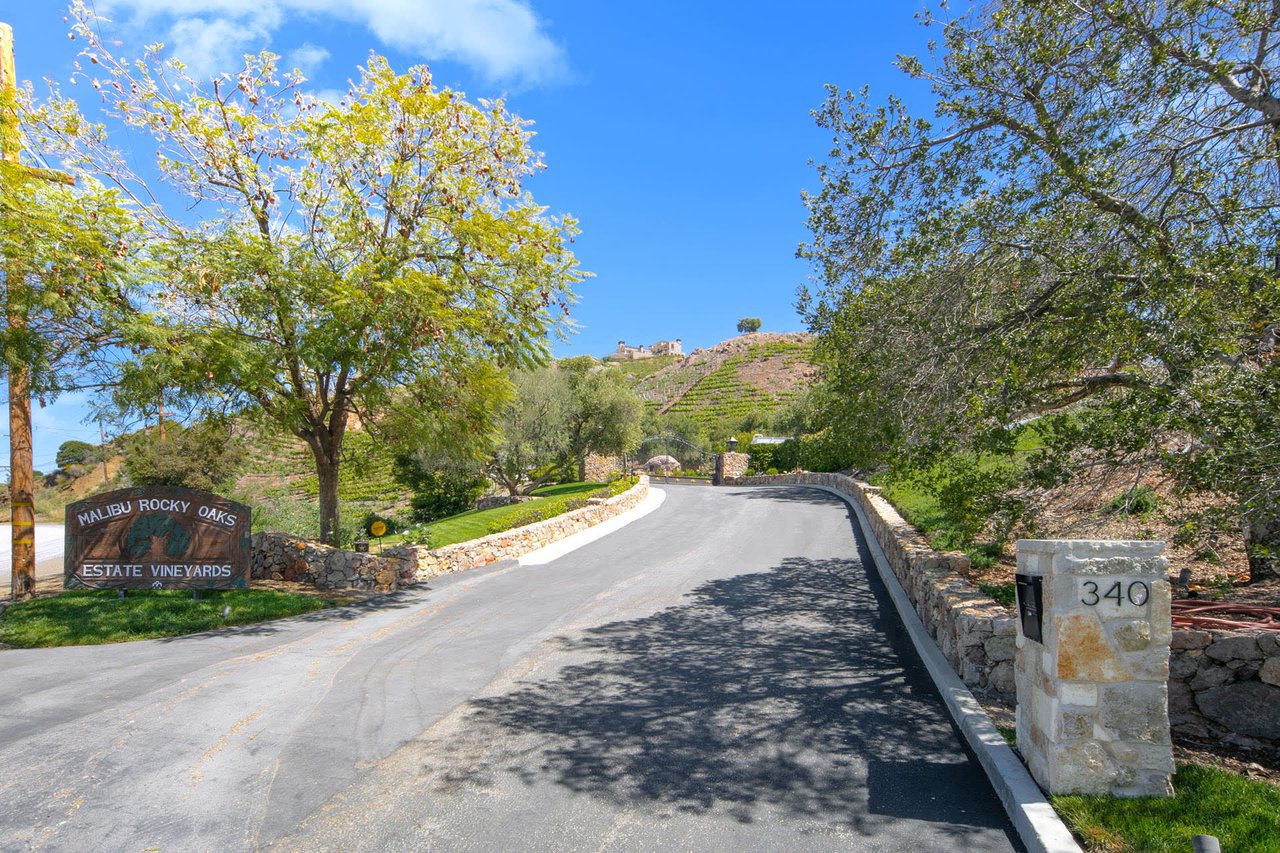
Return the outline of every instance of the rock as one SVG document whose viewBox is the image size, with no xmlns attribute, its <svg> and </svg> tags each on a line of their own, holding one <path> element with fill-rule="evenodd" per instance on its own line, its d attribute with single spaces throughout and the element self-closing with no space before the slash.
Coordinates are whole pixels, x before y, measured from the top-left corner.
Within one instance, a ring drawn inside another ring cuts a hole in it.
<svg viewBox="0 0 1280 853">
<path fill-rule="evenodd" d="M 1209 666 L 1199 671 L 1189 682 L 1189 686 L 1196 692 L 1218 687 L 1227 681 L 1231 675 L 1231 671 L 1225 667 L 1217 666 Z"/>
<path fill-rule="evenodd" d="M 1170 655 L 1169 672 L 1170 679 L 1180 681 L 1190 678 L 1198 671 L 1198 665 L 1195 659 L 1179 653 L 1175 652 Z"/>
<path fill-rule="evenodd" d="M 1235 660 L 1259 660 L 1264 657 L 1256 639 L 1250 635 L 1235 635 L 1221 638 L 1212 643 L 1206 650 L 1206 655 L 1216 660 L 1223 662 Z"/>
<path fill-rule="evenodd" d="M 1187 630 L 1179 629 L 1172 632 L 1171 649 L 1202 649 L 1208 647 L 1212 641 L 1212 637 L 1207 631 Z"/>
<path fill-rule="evenodd" d="M 1204 716 L 1238 734 L 1280 741 L 1280 687 L 1256 681 L 1244 681 L 1213 688 L 1196 696 L 1196 703 Z"/>
<path fill-rule="evenodd" d="M 1280 686 L 1280 657 L 1273 657 L 1267 659 L 1260 668 L 1258 672 L 1258 677 L 1260 681 L 1270 685 Z M 1277 709 L 1277 713 L 1280 713 L 1280 709 Z"/>
</svg>

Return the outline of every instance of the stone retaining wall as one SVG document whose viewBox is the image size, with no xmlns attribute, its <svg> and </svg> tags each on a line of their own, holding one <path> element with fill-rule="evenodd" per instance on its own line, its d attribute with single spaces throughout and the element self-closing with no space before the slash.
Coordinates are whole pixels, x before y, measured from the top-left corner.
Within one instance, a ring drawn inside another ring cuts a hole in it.
<svg viewBox="0 0 1280 853">
<path fill-rule="evenodd" d="M 864 510 L 877 540 L 928 630 L 967 685 L 1013 696 L 1012 672 L 1016 626 L 1012 613 L 983 594 L 960 576 L 970 568 L 967 556 L 956 552 L 938 553 L 873 487 L 842 475 L 805 473 L 744 477 L 729 481 L 726 485 L 823 485 L 849 496 Z M 1173 734 L 1217 740 L 1240 746 L 1280 748 L 1280 631 L 1172 630 L 1168 691 L 1170 724 Z"/>
<path fill-rule="evenodd" d="M 966 686 L 1012 697 L 1014 690 L 1014 668 L 1016 625 L 1013 613 L 983 593 L 962 576 L 969 568 L 969 558 L 960 552 L 937 552 L 920 533 L 900 517 L 892 505 L 879 494 L 879 489 L 840 474 L 799 472 L 790 474 L 728 478 L 725 485 L 820 485 L 838 491 L 857 503 L 866 515 L 876 539 L 925 626 Z"/>
<path fill-rule="evenodd" d="M 420 581 L 439 575 L 460 571 L 518 557 L 571 535 L 580 532 L 637 506 L 649 494 L 648 476 L 641 475 L 638 483 L 626 492 L 606 500 L 594 499 L 585 507 L 539 522 L 466 542 L 434 549 L 423 546 L 401 546 L 387 549 L 386 556 L 402 559 L 405 565 L 401 575 L 407 572 Z"/>
<path fill-rule="evenodd" d="M 321 589 L 350 589 L 391 591 L 414 582 L 412 572 L 405 572 L 400 559 L 390 556 L 352 552 L 281 533 L 261 532 L 252 536 L 252 578 L 294 581 L 310 584 Z"/>
<path fill-rule="evenodd" d="M 1175 629 L 1172 637 L 1169 674 L 1169 707 L 1171 728 L 1175 733 L 1203 739 L 1213 739 L 1239 746 L 1280 748 L 1280 631 L 1231 631 Z"/>
</svg>

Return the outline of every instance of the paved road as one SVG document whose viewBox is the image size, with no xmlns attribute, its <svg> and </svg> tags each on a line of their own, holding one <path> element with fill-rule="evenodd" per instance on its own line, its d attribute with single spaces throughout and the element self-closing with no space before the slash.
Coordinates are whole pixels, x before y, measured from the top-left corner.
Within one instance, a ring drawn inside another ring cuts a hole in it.
<svg viewBox="0 0 1280 853">
<path fill-rule="evenodd" d="M 64 538 L 64 524 L 36 524 L 35 541 L 38 578 L 61 575 L 63 570 Z M 0 592 L 7 593 L 11 583 L 12 562 L 11 539 L 11 524 L 0 524 Z"/>
<path fill-rule="evenodd" d="M 887 599 L 865 570 L 846 506 L 823 492 L 803 489 L 723 489 L 671 486 L 659 511 L 542 567 L 506 565 L 456 575 L 365 607 L 194 637 L 103 647 L 0 652 L 0 850 L 253 850 L 1011 850 L 1012 831 L 981 772 L 965 754 Z"/>
</svg>

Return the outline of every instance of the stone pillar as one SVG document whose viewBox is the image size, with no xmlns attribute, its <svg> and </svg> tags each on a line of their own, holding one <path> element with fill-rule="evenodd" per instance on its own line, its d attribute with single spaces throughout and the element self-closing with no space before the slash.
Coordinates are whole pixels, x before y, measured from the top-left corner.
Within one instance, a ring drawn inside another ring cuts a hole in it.
<svg viewBox="0 0 1280 853">
<path fill-rule="evenodd" d="M 727 480 L 735 479 L 745 475 L 748 468 L 750 458 L 748 454 L 732 452 L 717 454 L 713 481 L 713 485 L 721 485 Z"/>
<path fill-rule="evenodd" d="M 1174 769 L 1168 715 L 1167 684 L 1171 634 L 1170 593 L 1162 542 L 1020 540 L 1017 545 L 1018 634 L 1016 640 L 1017 744 L 1033 776 L 1051 794 L 1112 794 L 1118 796 L 1170 796 Z"/>
</svg>

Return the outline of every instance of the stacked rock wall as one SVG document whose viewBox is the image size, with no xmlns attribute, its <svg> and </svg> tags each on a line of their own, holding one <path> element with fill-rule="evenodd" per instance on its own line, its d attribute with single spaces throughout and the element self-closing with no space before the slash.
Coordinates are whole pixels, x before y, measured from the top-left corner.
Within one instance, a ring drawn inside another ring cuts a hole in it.
<svg viewBox="0 0 1280 853">
<path fill-rule="evenodd" d="M 1196 738 L 1218 740 L 1238 746 L 1280 748 L 1280 631 L 1235 631 L 1175 629 L 1172 638 L 1169 671 L 1169 706 L 1171 727 L 1175 733 Z"/>
<path fill-rule="evenodd" d="M 252 578 L 294 581 L 309 584 L 321 589 L 354 589 L 380 591 L 391 591 L 412 582 L 412 572 L 405 573 L 400 558 L 348 551 L 285 534 L 265 532 L 252 535 Z"/>
<path fill-rule="evenodd" d="M 584 459 L 584 474 L 583 478 L 585 482 L 607 482 L 611 474 L 622 471 L 623 461 L 619 456 L 603 456 L 590 452 Z"/>
<path fill-rule="evenodd" d="M 965 685 L 1012 697 L 1014 692 L 1015 616 L 963 577 L 970 565 L 966 555 L 956 552 L 937 552 L 918 531 L 911 527 L 881 495 L 879 489 L 839 474 L 801 472 L 781 475 L 726 478 L 725 485 L 821 485 L 848 496 L 865 512 L 876 539 L 925 626 Z"/>
<path fill-rule="evenodd" d="M 580 532 L 637 506 L 648 494 L 648 478 L 642 474 L 638 483 L 626 492 L 606 500 L 592 499 L 588 506 L 539 522 L 466 542 L 434 549 L 423 546 L 404 546 L 387 549 L 386 556 L 404 560 L 403 574 L 407 572 L 420 581 L 439 575 L 468 569 L 518 557 L 573 534 Z"/>
</svg>

